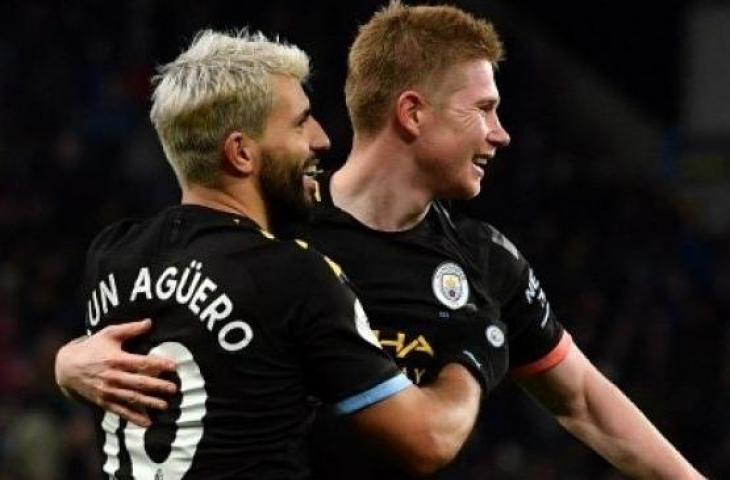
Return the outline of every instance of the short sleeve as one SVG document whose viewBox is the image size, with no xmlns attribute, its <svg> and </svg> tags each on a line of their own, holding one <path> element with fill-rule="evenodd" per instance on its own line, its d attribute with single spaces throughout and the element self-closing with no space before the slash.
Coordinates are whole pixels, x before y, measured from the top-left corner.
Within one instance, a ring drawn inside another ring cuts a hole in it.
<svg viewBox="0 0 730 480">
<path fill-rule="evenodd" d="M 296 329 L 302 351 L 305 375 L 314 393 L 327 403 L 334 404 L 338 413 L 352 413 L 389 397 L 408 387 L 412 384 L 382 349 L 369 325 L 366 314 L 361 304 L 347 284 L 341 270 L 334 262 L 314 252 L 307 251 L 309 276 L 307 297 L 303 303 L 302 315 Z"/>
<path fill-rule="evenodd" d="M 546 293 L 537 276 L 527 261 L 507 238 L 493 227 L 487 226 L 492 247 L 490 250 L 488 270 L 492 279 L 491 284 L 492 290 L 499 300 L 502 320 L 508 325 L 508 336 L 510 348 L 510 368 L 513 376 L 522 377 L 543 372 L 558 364 L 567 354 L 572 344 L 571 338 L 557 319 L 552 309 Z"/>
</svg>

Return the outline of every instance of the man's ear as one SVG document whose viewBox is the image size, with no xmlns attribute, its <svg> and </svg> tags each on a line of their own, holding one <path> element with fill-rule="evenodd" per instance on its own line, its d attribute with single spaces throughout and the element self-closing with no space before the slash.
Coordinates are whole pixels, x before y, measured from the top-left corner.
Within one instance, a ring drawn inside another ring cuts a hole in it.
<svg viewBox="0 0 730 480">
<path fill-rule="evenodd" d="M 223 146 L 223 155 L 225 163 L 224 169 L 229 169 L 239 175 L 246 176 L 252 174 L 255 170 L 259 155 L 259 148 L 256 142 L 243 132 L 237 131 L 232 131 L 226 136 Z"/>
<path fill-rule="evenodd" d="M 412 90 L 403 91 L 397 98 L 396 103 L 396 115 L 398 123 L 403 130 L 415 138 L 420 134 L 422 125 L 424 110 L 427 104 L 425 99 L 419 92 Z"/>
</svg>

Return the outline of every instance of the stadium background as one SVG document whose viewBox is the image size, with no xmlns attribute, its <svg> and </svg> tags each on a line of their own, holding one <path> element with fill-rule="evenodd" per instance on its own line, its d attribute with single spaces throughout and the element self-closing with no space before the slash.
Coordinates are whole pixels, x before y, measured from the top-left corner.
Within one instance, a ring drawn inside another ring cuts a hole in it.
<svg viewBox="0 0 730 480">
<path fill-rule="evenodd" d="M 492 0 L 454 2 L 463 8 L 493 18 L 505 41 L 508 55 L 497 76 L 503 99 L 501 116 L 514 141 L 488 169 L 484 195 L 461 208 L 494 224 L 511 237 L 535 267 L 559 316 L 594 362 L 628 393 L 671 440 L 711 478 L 730 478 L 730 237 L 730 93 L 730 9 L 725 2 L 668 2 L 642 7 L 639 2 L 512 2 Z M 93 428 L 83 410 L 65 401 L 54 388 L 51 364 L 58 345 L 81 332 L 82 300 L 78 289 L 84 249 L 96 231 L 119 217 L 144 215 L 177 200 L 178 192 L 147 118 L 151 75 L 156 64 L 171 60 L 201 27 L 234 28 L 247 24 L 300 45 L 313 58 L 312 98 L 315 112 L 335 145 L 323 163 L 338 166 L 349 148 L 349 129 L 342 93 L 347 48 L 359 23 L 367 19 L 382 1 L 247 2 L 135 0 L 116 2 L 4 2 L 0 10 L 0 387 L 0 480 L 94 479 Z M 507 381 L 489 402 L 473 441 L 480 444 L 473 462 L 473 478 L 514 479 L 618 479 L 605 462 L 566 435 L 516 387 Z"/>
</svg>

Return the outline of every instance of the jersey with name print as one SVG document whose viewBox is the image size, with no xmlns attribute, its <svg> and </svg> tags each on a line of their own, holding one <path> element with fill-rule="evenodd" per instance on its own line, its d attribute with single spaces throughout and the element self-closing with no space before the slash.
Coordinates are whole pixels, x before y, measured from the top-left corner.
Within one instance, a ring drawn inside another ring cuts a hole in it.
<svg viewBox="0 0 730 480">
<path fill-rule="evenodd" d="M 143 429 L 95 407 L 104 476 L 120 479 L 144 478 L 157 480 L 226 479 L 309 479 L 309 464 L 304 443 L 313 413 L 312 395 L 346 414 L 394 394 L 411 384 L 377 343 L 358 300 L 344 282 L 338 266 L 300 241 L 279 241 L 244 217 L 200 206 L 182 205 L 170 208 L 145 221 L 123 221 L 108 228 L 97 237 L 88 251 L 85 276 L 87 299 L 86 326 L 90 334 L 107 326 L 144 317 L 153 318 L 152 332 L 124 346 L 126 350 L 137 353 L 150 352 L 175 359 L 178 371 L 170 378 L 179 386 L 167 412 L 150 412 L 152 426 Z"/>
<path fill-rule="evenodd" d="M 570 337 L 555 318 L 541 285 L 528 263 L 509 240 L 489 224 L 465 217 L 452 216 L 440 202 L 434 202 L 423 221 L 409 231 L 385 232 L 373 230 L 333 205 L 329 191 L 330 175 L 319 178 L 320 201 L 305 235 L 320 251 L 342 265 L 361 300 L 380 342 L 414 383 L 423 384 L 434 379 L 439 332 L 449 328 L 449 321 L 485 315 L 505 329 L 485 336 L 485 341 L 508 342 L 510 369 L 513 376 L 528 375 L 549 369 L 565 357 L 570 345 Z M 328 415 L 325 410 L 317 419 L 313 439 L 313 454 L 320 478 L 378 479 L 407 478 L 377 456 L 371 458 L 365 445 L 351 430 L 347 423 Z M 458 460 L 434 478 L 462 478 L 463 467 Z"/>
</svg>

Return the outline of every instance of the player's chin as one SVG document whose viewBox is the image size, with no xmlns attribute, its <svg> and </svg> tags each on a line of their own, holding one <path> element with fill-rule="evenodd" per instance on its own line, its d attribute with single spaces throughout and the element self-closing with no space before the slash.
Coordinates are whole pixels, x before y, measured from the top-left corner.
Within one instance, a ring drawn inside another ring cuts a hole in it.
<svg viewBox="0 0 730 480">
<path fill-rule="evenodd" d="M 463 200 L 470 200 L 476 197 L 480 194 L 481 190 L 481 183 L 476 183 L 475 185 L 471 185 L 463 191 L 462 195 L 457 198 Z"/>
<path fill-rule="evenodd" d="M 448 200 L 470 200 L 478 196 L 481 190 L 480 184 L 473 185 L 472 183 L 468 185 L 460 185 L 442 192 L 436 197 Z"/>
<path fill-rule="evenodd" d="M 478 196 L 481 191 L 481 177 L 470 176 L 455 184 L 447 198 L 457 200 L 469 200 Z"/>
<path fill-rule="evenodd" d="M 465 184 L 465 199 L 471 199 L 479 195 L 481 191 L 482 186 L 482 182 L 484 178 L 484 170 L 478 167 L 477 172 L 472 172 L 472 174 L 468 180 Z"/>
</svg>

